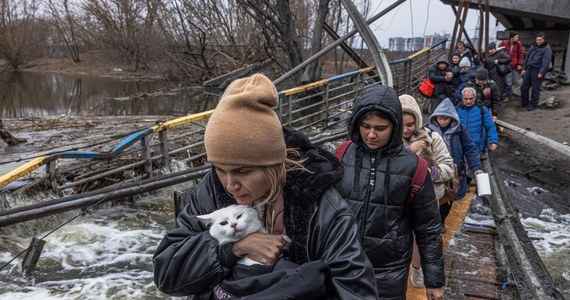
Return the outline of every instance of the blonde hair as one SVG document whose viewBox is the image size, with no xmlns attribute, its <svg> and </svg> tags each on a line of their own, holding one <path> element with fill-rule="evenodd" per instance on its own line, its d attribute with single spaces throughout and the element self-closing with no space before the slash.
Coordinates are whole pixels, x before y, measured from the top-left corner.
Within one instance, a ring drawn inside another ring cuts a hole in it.
<svg viewBox="0 0 570 300">
<path fill-rule="evenodd" d="M 264 199 L 263 199 L 256 204 L 257 207 L 261 207 L 266 204 L 273 202 L 282 194 L 285 186 L 287 173 L 295 171 L 304 172 L 311 172 L 302 165 L 305 160 L 296 160 L 300 157 L 299 150 L 292 148 L 287 148 L 287 156 L 284 162 L 269 166 L 264 166 L 260 167 L 266 176 L 269 187 L 269 190 Z"/>
</svg>

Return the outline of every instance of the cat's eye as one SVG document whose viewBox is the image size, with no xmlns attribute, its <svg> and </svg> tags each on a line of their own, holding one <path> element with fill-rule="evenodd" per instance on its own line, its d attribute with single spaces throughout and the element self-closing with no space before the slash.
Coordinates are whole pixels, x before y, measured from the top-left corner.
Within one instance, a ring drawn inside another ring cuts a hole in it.
<svg viewBox="0 0 570 300">
<path fill-rule="evenodd" d="M 228 222 L 227 221 L 223 221 L 219 223 L 220 225 L 224 226 L 228 224 Z"/>
<path fill-rule="evenodd" d="M 237 216 L 237 219 L 240 219 L 242 216 L 242 214 L 241 214 Z"/>
</svg>

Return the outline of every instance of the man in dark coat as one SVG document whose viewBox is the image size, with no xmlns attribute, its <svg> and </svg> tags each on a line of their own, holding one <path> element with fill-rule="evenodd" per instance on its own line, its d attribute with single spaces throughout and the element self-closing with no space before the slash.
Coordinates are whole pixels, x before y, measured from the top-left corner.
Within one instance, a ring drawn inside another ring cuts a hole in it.
<svg viewBox="0 0 570 300">
<path fill-rule="evenodd" d="M 521 87 L 521 107 L 527 107 L 528 112 L 536 109 L 538 105 L 542 83 L 544 79 L 544 75 L 549 71 L 552 58 L 552 51 L 550 46 L 545 39 L 545 34 L 541 32 L 536 35 L 535 42 L 530 48 L 524 60 L 522 75 L 523 79 Z M 529 91 L 532 86 L 532 97 L 529 104 Z"/>
<path fill-rule="evenodd" d="M 484 67 L 488 70 L 490 78 L 496 83 L 499 90 L 499 95 L 500 99 L 503 99 L 504 88 L 505 82 L 505 76 L 512 72 L 509 65 L 511 61 L 511 57 L 504 52 L 503 49 L 497 49 L 496 44 L 493 42 L 489 43 L 488 50 L 488 54 L 484 61 Z M 506 70 L 502 73 L 501 70 Z"/>
<path fill-rule="evenodd" d="M 343 198 L 347 200 L 359 223 L 359 235 L 365 251 L 373 265 L 380 299 L 405 299 L 412 252 L 413 232 L 415 235 L 421 258 L 421 262 L 428 299 L 442 299 L 443 295 L 442 287 L 445 281 L 439 209 L 429 171 L 425 175 L 425 180 L 412 201 L 408 203 L 408 195 L 411 189 L 412 180 L 418 165 L 418 156 L 404 148 L 402 140 L 403 124 L 403 113 L 399 98 L 391 87 L 374 84 L 362 93 L 354 109 L 349 125 L 349 137 L 352 142 L 342 157 L 345 172 L 341 182 L 334 185 Z"/>
</svg>

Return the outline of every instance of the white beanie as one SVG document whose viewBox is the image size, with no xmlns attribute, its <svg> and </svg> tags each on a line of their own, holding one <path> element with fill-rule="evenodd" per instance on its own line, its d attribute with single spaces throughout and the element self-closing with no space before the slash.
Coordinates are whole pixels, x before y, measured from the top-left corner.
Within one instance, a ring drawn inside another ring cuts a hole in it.
<svg viewBox="0 0 570 300">
<path fill-rule="evenodd" d="M 460 69 L 462 67 L 471 67 L 471 64 L 468 58 L 467 57 L 464 57 L 460 60 L 459 65 Z"/>
</svg>

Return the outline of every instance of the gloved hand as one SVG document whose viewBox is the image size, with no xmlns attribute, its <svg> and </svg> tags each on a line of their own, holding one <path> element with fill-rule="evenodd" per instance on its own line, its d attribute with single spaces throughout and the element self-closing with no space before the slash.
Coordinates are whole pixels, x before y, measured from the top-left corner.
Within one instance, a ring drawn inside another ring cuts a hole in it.
<svg viewBox="0 0 570 300">
<path fill-rule="evenodd" d="M 439 177 L 439 168 L 437 166 L 433 166 L 430 171 L 430 175 L 432 182 Z"/>
</svg>

